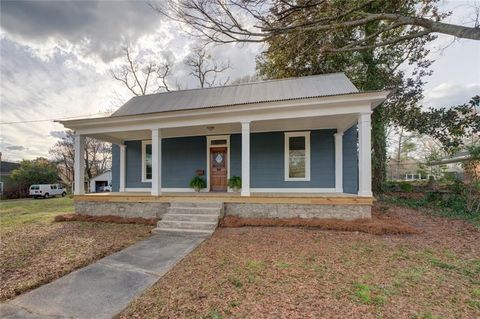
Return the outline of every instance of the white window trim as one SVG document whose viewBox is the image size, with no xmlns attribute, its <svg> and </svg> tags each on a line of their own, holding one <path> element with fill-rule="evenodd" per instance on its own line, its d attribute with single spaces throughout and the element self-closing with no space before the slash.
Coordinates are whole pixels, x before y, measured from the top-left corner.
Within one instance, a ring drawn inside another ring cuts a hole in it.
<svg viewBox="0 0 480 319">
<path fill-rule="evenodd" d="M 302 132 L 285 132 L 284 143 L 284 173 L 285 181 L 311 181 L 310 162 L 310 155 L 311 157 L 310 148 L 310 131 L 306 131 Z M 289 138 L 291 137 L 305 137 L 305 177 L 301 178 L 289 178 Z"/>
<path fill-rule="evenodd" d="M 206 172 L 207 188 L 206 186 L 207 191 L 210 191 L 210 148 L 221 147 L 226 147 L 227 149 L 227 181 L 230 177 L 230 135 L 218 135 L 214 136 L 206 136 L 207 140 L 207 150 L 206 154 L 207 166 Z M 213 145 L 210 143 L 214 140 L 226 140 L 226 144 Z M 231 189 L 227 187 L 227 191 L 232 191 Z"/>
<path fill-rule="evenodd" d="M 141 148 L 142 156 L 142 171 L 141 182 L 145 183 L 146 182 L 152 182 L 152 179 L 147 179 L 146 176 L 146 146 L 152 144 L 152 141 L 150 140 L 142 140 L 142 150 Z"/>
</svg>

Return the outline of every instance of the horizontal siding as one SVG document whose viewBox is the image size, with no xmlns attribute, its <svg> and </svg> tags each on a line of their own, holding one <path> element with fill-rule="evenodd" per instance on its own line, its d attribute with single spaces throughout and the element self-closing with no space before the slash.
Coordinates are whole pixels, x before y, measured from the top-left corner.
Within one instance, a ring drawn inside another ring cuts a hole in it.
<svg viewBox="0 0 480 319">
<path fill-rule="evenodd" d="M 284 132 L 251 133 L 251 188 L 335 188 L 335 155 L 334 136 L 335 130 L 313 130 L 311 134 L 311 181 L 284 181 Z M 162 139 L 162 187 L 175 188 L 187 188 L 190 180 L 194 176 L 197 169 L 207 170 L 206 163 L 206 136 Z M 355 126 L 345 132 L 343 139 L 343 146 L 344 192 L 356 193 L 358 189 L 358 172 L 357 135 Z M 126 141 L 126 147 L 126 188 L 151 188 L 151 182 L 141 183 L 141 141 Z M 241 176 L 241 134 L 233 134 L 230 138 L 230 176 Z M 119 180 L 119 149 L 117 145 L 112 150 L 112 182 L 114 190 L 118 190 Z"/>
<path fill-rule="evenodd" d="M 142 160 L 141 162 L 142 156 L 141 152 L 142 150 L 142 141 L 125 141 L 126 149 L 126 188 L 151 188 L 151 182 L 142 182 Z"/>
<path fill-rule="evenodd" d="M 162 140 L 162 187 L 173 188 L 188 188 L 191 179 L 195 176 L 196 170 L 204 170 L 206 175 L 206 138 L 202 136 L 197 137 L 187 137 L 166 139 Z"/>
<path fill-rule="evenodd" d="M 285 181 L 284 167 L 284 132 L 279 132 L 257 133 L 251 135 L 251 188 L 335 188 L 335 169 L 334 134 L 336 130 L 316 130 L 311 132 L 310 140 L 311 146 L 311 181 Z"/>
</svg>

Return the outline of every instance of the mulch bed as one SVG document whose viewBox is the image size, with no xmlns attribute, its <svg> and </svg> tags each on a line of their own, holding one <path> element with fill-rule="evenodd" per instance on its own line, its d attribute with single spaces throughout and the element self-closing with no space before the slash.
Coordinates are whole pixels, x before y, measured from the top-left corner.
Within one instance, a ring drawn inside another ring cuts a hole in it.
<svg viewBox="0 0 480 319">
<path fill-rule="evenodd" d="M 118 224 L 134 224 L 151 225 L 156 226 L 159 219 L 155 218 L 143 218 L 139 217 L 131 218 L 110 215 L 102 216 L 92 216 L 76 214 L 63 214 L 55 216 L 54 221 L 57 222 L 68 222 L 72 221 L 93 222 L 115 223 Z"/>
<path fill-rule="evenodd" d="M 367 233 L 376 235 L 395 234 L 419 234 L 419 230 L 400 220 L 383 217 L 374 214 L 371 219 L 358 219 L 349 221 L 336 219 L 324 219 L 314 218 L 310 219 L 298 218 L 242 218 L 235 216 L 225 216 L 220 222 L 220 227 L 233 227 L 258 226 L 303 227 L 327 230 L 348 231 L 354 231 Z"/>
</svg>

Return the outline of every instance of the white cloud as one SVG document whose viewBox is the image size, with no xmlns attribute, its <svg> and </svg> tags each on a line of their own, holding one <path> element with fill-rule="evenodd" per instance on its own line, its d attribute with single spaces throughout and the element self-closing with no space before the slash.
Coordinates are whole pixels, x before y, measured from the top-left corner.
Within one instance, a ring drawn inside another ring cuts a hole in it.
<svg viewBox="0 0 480 319">
<path fill-rule="evenodd" d="M 474 83 L 467 85 L 461 85 L 451 82 L 444 82 L 429 90 L 425 90 L 424 106 L 429 107 L 447 107 L 454 106 L 462 104 L 469 102 L 470 98 L 476 95 L 480 94 L 480 83 Z"/>
</svg>

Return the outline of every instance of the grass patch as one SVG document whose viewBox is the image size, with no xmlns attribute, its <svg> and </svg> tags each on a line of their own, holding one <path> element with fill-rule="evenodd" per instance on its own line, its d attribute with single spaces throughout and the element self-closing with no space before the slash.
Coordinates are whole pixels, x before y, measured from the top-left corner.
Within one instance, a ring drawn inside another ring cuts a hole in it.
<svg viewBox="0 0 480 319">
<path fill-rule="evenodd" d="M 29 199 L 4 201 L 0 202 L 0 228 L 3 229 L 10 228 L 35 223 L 47 223 L 52 222 L 55 216 L 61 213 L 74 212 L 73 203 L 73 199 L 65 197 L 63 198 L 37 199 L 38 200 Z"/>
<path fill-rule="evenodd" d="M 230 276 L 229 278 L 229 282 L 236 288 L 241 289 L 243 287 L 243 283 L 242 283 L 241 279 L 236 276 Z"/>
<path fill-rule="evenodd" d="M 370 304 L 379 306 L 386 304 L 387 300 L 387 296 L 380 290 L 376 287 L 361 283 L 353 283 L 354 293 L 355 297 L 363 304 Z"/>
</svg>

